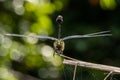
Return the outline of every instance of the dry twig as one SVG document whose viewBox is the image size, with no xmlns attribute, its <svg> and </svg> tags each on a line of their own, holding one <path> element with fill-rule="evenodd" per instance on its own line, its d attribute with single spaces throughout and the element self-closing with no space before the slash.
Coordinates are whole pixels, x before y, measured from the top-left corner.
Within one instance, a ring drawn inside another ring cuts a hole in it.
<svg viewBox="0 0 120 80">
<path fill-rule="evenodd" d="M 83 67 L 95 69 L 103 71 L 106 71 L 114 73 L 120 74 L 120 68 L 119 67 L 115 67 L 106 65 L 98 64 L 87 62 L 74 59 L 76 60 L 70 60 L 64 59 L 63 63 L 66 64 L 72 65 L 76 65 L 76 64 L 81 67 Z"/>
<path fill-rule="evenodd" d="M 104 79 L 104 80 L 108 80 L 106 79 L 112 74 L 112 70 Z"/>
</svg>

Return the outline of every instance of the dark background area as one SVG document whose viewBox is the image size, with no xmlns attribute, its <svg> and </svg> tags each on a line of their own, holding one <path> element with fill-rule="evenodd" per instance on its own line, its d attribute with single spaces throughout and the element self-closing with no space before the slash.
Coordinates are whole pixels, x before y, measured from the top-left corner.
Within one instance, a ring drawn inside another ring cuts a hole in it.
<svg viewBox="0 0 120 80">
<path fill-rule="evenodd" d="M 62 25 L 62 31 L 61 36 L 63 37 L 71 35 L 80 35 L 93 33 L 103 31 L 107 31 L 107 30 L 111 31 L 112 35 L 111 37 L 102 37 L 90 38 L 76 39 L 66 40 L 65 42 L 65 46 L 64 55 L 80 60 L 108 65 L 120 67 L 120 41 L 119 43 L 120 38 L 120 1 L 118 0 L 25 0 L 27 1 L 21 0 L 0 0 L 0 79 L 3 80 L 31 80 L 63 80 L 59 74 L 59 71 L 63 69 L 63 65 L 61 64 L 62 60 L 57 56 L 58 57 L 53 57 L 53 48 L 52 50 L 53 45 L 53 41 L 47 40 L 43 40 L 24 38 L 13 37 L 9 37 L 3 36 L 3 34 L 12 33 L 18 34 L 39 35 L 43 35 L 57 37 L 58 32 L 58 28 L 57 24 L 55 20 L 58 15 L 62 15 L 64 20 L 63 24 Z M 103 77 L 103 74 L 100 75 L 101 72 L 89 70 L 89 69 L 86 71 L 95 73 L 99 79 L 95 79 L 95 80 L 99 80 L 102 75 Z M 83 67 L 83 74 L 85 75 L 81 75 L 83 79 L 81 80 L 86 80 L 86 74 Z M 119 75 L 114 75 L 112 80 L 118 80 L 120 79 Z M 88 79 L 93 80 L 93 77 Z M 78 80 L 81 79 L 78 76 Z"/>
</svg>

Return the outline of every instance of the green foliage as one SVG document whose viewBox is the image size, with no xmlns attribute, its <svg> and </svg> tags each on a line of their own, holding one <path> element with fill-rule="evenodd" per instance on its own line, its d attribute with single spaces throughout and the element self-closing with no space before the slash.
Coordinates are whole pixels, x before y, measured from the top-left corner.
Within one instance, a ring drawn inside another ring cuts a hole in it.
<svg viewBox="0 0 120 80">
<path fill-rule="evenodd" d="M 112 65 L 119 66 L 120 66 L 120 53 L 119 55 L 120 43 L 119 41 L 120 37 L 120 27 L 119 29 L 120 23 L 119 21 L 120 17 L 120 4 L 119 6 L 120 2 L 119 0 L 0 0 L 0 6 L 1 4 L 0 11 L 0 80 L 20 80 L 20 77 L 23 78 L 27 76 L 21 77 L 20 75 L 13 72 L 10 70 L 17 71 L 39 78 L 43 80 L 62 80 L 60 74 L 59 75 L 59 70 L 63 69 L 62 59 L 58 56 L 53 57 L 54 52 L 51 43 L 53 42 L 46 40 L 41 40 L 29 38 L 23 38 L 9 37 L 3 36 L 3 34 L 10 33 L 36 35 L 57 36 L 57 31 L 56 29 L 58 28 L 55 22 L 55 20 L 58 14 L 59 14 L 63 15 L 64 19 L 64 20 L 62 28 L 62 36 L 65 36 L 77 34 L 85 34 L 90 33 L 107 30 L 110 30 L 113 35 L 113 37 L 112 38 L 104 37 L 85 39 L 80 39 L 82 40 L 77 39 L 66 41 L 66 45 L 64 53 L 65 55 L 78 59 L 93 62 Z M 99 74 L 102 72 L 88 70 L 88 72 L 95 73 L 98 78 L 103 77 L 103 74 Z M 84 75 L 82 80 L 84 79 L 85 80 L 85 76 Z M 93 79 L 93 77 L 89 79 Z"/>
</svg>

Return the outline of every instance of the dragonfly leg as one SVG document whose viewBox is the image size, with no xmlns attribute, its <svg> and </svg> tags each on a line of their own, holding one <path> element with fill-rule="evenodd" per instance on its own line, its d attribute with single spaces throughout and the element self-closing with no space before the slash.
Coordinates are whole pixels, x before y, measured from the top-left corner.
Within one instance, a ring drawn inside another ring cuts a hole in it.
<svg viewBox="0 0 120 80">
<path fill-rule="evenodd" d="M 54 49 L 54 51 L 53 55 L 54 57 L 57 52 L 57 55 L 60 55 L 62 52 L 56 49 Z"/>
<path fill-rule="evenodd" d="M 53 58 L 55 56 L 56 50 L 57 49 L 54 49 Z"/>
<path fill-rule="evenodd" d="M 62 50 L 54 49 L 53 57 L 54 56 L 56 52 L 57 54 L 57 55 L 61 56 L 59 55 L 64 53 L 63 52 Z"/>
</svg>

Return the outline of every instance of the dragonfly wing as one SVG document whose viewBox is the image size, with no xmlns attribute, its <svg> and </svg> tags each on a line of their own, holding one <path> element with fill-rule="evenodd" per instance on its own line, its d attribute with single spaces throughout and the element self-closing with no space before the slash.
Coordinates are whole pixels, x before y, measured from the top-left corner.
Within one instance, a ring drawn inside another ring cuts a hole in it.
<svg viewBox="0 0 120 80">
<path fill-rule="evenodd" d="M 56 38 L 47 36 L 43 36 L 31 35 L 26 35 L 14 34 L 5 34 L 5 36 L 11 36 L 20 37 L 33 38 L 45 39 L 54 40 L 58 40 Z"/>
<path fill-rule="evenodd" d="M 102 31 L 100 32 L 92 33 L 86 35 L 97 35 L 109 33 L 112 31 Z"/>
<path fill-rule="evenodd" d="M 68 36 L 61 39 L 64 40 L 65 40 L 77 38 L 83 38 L 83 35 L 71 35 L 73 36 Z"/>
<path fill-rule="evenodd" d="M 61 39 L 65 40 L 77 38 L 83 38 L 94 37 L 107 36 L 112 36 L 112 34 L 109 34 L 107 33 L 111 31 L 104 31 L 100 32 L 94 33 L 83 35 L 78 35 L 68 36 Z"/>
</svg>

